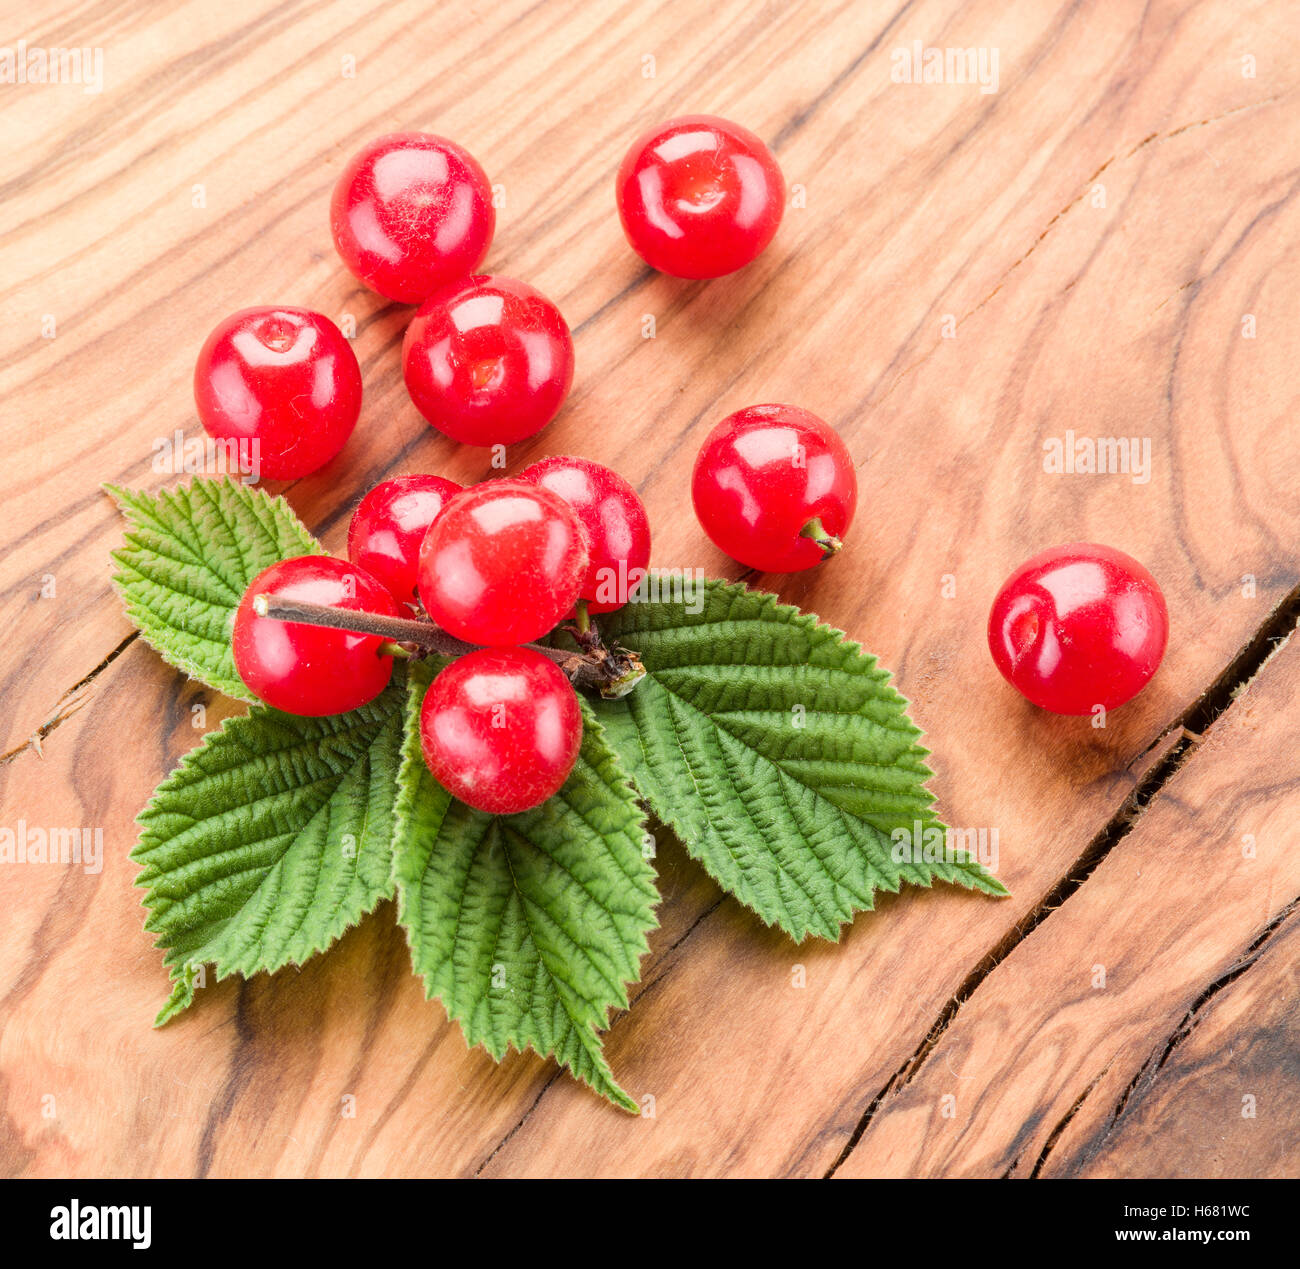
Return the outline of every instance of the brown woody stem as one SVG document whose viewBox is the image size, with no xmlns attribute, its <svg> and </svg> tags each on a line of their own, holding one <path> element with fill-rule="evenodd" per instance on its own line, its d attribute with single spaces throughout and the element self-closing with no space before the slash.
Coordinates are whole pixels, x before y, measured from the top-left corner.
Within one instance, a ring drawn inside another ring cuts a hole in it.
<svg viewBox="0 0 1300 1269">
<path fill-rule="evenodd" d="M 252 606 L 257 615 L 270 619 L 373 635 L 397 645 L 411 645 L 417 654 L 456 657 L 477 650 L 477 646 L 456 638 L 430 622 L 310 603 L 271 594 L 255 595 Z M 535 644 L 522 645 L 558 663 L 575 687 L 591 688 L 612 699 L 626 695 L 646 673 L 635 653 L 618 647 L 606 648 L 592 630 L 592 643 L 582 651 L 567 651 Z"/>
</svg>

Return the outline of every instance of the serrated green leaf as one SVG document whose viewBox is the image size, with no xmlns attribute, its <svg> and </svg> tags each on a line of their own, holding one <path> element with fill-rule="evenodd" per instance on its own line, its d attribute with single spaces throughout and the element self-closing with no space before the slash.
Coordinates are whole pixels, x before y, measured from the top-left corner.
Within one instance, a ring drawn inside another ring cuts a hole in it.
<svg viewBox="0 0 1300 1269">
<path fill-rule="evenodd" d="M 234 698 L 256 701 L 237 674 L 230 646 L 230 629 L 236 607 L 254 576 L 270 565 L 290 556 L 324 552 L 281 497 L 273 497 L 227 477 L 219 479 L 196 478 L 189 486 L 150 494 L 106 485 L 128 521 L 124 547 L 112 553 L 118 569 L 112 578 L 131 620 L 165 660 L 187 674 Z"/>
<path fill-rule="evenodd" d="M 603 636 L 639 651 L 648 674 L 627 698 L 594 706 L 616 753 L 644 798 L 717 881 L 766 920 L 801 940 L 810 934 L 834 940 L 856 910 L 871 908 L 876 890 L 897 891 L 904 881 L 927 887 L 936 878 L 996 894 L 1006 894 L 1000 882 L 963 851 L 951 862 L 894 862 L 892 830 L 940 826 L 933 812 L 925 750 L 888 673 L 843 634 L 769 595 L 715 580 L 705 585 L 703 611 L 692 615 L 680 601 L 633 603 L 600 621 Z"/>
<path fill-rule="evenodd" d="M 156 1021 L 159 1025 L 192 1003 L 194 970 L 210 963 L 218 980 L 234 973 L 245 975 L 300 963 L 325 948 L 393 892 L 392 851 L 395 794 L 402 739 L 404 684 L 398 680 L 373 702 L 349 713 L 321 718 L 296 717 L 256 706 L 247 716 L 232 718 L 185 757 L 137 818 L 143 832 L 131 858 L 143 865 L 136 884 L 146 888 L 147 930 L 156 933 L 176 986 Z"/>
<path fill-rule="evenodd" d="M 488 816 L 449 798 L 431 777 L 419 751 L 418 718 L 428 669 L 415 667 L 412 676 L 394 851 L 400 921 L 407 930 L 415 969 L 473 1045 L 481 1044 L 499 1061 L 510 1048 L 549 1054 L 613 1103 L 636 1114 L 638 1105 L 613 1079 L 597 1032 L 607 1026 L 609 1009 L 628 1006 L 626 983 L 637 980 L 658 900 L 654 870 L 643 853 L 644 821 L 635 794 L 590 713 L 585 712 L 583 745 L 575 770 L 559 794 L 534 811 L 512 816 Z"/>
</svg>

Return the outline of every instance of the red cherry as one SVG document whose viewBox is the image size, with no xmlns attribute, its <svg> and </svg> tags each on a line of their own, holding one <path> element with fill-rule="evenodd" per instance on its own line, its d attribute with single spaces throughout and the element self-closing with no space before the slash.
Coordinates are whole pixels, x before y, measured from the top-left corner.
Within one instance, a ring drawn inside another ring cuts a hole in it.
<svg viewBox="0 0 1300 1269">
<path fill-rule="evenodd" d="M 371 142 L 349 161 L 335 187 L 331 204 L 331 228 L 335 245 L 346 267 L 364 284 L 388 299 L 407 304 L 419 303 L 439 286 L 474 272 L 484 259 L 496 228 L 491 188 L 482 167 L 467 151 L 449 140 L 423 132 L 387 134 Z"/>
<path fill-rule="evenodd" d="M 610 468 L 579 456 L 553 456 L 541 460 L 522 471 L 517 478 L 540 486 L 558 495 L 573 508 L 588 538 L 590 564 L 579 593 L 592 613 L 612 612 L 625 604 L 649 564 L 651 542 L 649 521 L 643 504 L 630 484 Z"/>
<path fill-rule="evenodd" d="M 359 417 L 362 393 L 361 369 L 349 343 L 330 319 L 306 309 L 286 307 L 254 307 L 238 311 L 220 322 L 204 342 L 194 372 L 194 395 L 204 429 L 214 438 L 251 444 L 257 476 L 277 480 L 296 479 L 320 468 L 344 447 Z"/>
<path fill-rule="evenodd" d="M 422 752 L 433 775 L 451 794 L 475 809 L 494 814 L 514 814 L 538 806 L 561 788 L 575 764 L 582 737 L 582 717 L 574 690 L 554 661 L 526 648 L 494 648 L 475 651 L 455 660 L 437 675 L 425 696 L 421 712 Z"/>
<path fill-rule="evenodd" d="M 429 296 L 407 328 L 403 345 L 403 375 L 414 405 L 432 426 L 458 442 L 475 445 L 509 444 L 534 435 L 555 417 L 568 393 L 573 377 L 573 347 L 569 328 L 553 303 L 529 285 L 503 276 L 480 275 L 461 280 Z"/>
<path fill-rule="evenodd" d="M 989 615 L 988 638 L 992 656 L 1003 676 L 1033 703 L 1058 714 L 1089 714 L 1099 705 L 1110 711 L 1134 697 L 1154 675 L 1162 659 L 1168 639 L 1168 611 L 1160 588 L 1147 569 L 1126 553 L 1100 544 L 1070 543 L 1041 552 L 1017 568 L 998 591 Z"/>
<path fill-rule="evenodd" d="M 449 500 L 464 487 L 437 475 L 411 474 L 388 479 L 373 487 L 363 498 L 350 522 L 348 536 L 348 559 L 384 584 L 400 605 L 415 601 L 419 550 L 427 529 Z"/>
<path fill-rule="evenodd" d="M 418 591 L 429 617 L 450 634 L 474 644 L 505 646 L 531 642 L 552 630 L 574 606 L 588 566 L 588 550 L 584 532 L 572 508 L 553 492 L 519 480 L 496 480 L 477 485 L 452 498 L 427 532 L 419 555 Z"/>
<path fill-rule="evenodd" d="M 697 518 L 716 546 L 741 563 L 764 572 L 789 572 L 807 569 L 838 550 L 853 517 L 858 491 L 853 461 L 839 435 L 817 416 L 797 407 L 775 404 L 751 406 L 725 417 L 706 438 L 694 464 L 692 491 Z"/>
<path fill-rule="evenodd" d="M 767 146 L 752 132 L 718 116 L 688 115 L 646 131 L 623 158 L 617 177 L 617 203 L 624 231 L 630 245 L 651 267 L 680 278 L 714 278 L 734 271 L 752 262 L 773 238 L 783 216 L 785 188 L 781 170 Z"/>
<path fill-rule="evenodd" d="M 308 555 L 282 560 L 259 573 L 245 593 L 236 612 L 231 643 L 237 670 L 247 687 L 267 705 L 295 715 L 318 716 L 345 712 L 365 704 L 382 692 L 391 678 L 392 657 L 378 652 L 382 641 L 377 635 L 361 634 L 262 617 L 253 612 L 252 601 L 258 595 L 276 595 L 294 600 L 389 616 L 399 615 L 391 594 L 377 581 L 349 562 L 328 556 Z"/>
</svg>

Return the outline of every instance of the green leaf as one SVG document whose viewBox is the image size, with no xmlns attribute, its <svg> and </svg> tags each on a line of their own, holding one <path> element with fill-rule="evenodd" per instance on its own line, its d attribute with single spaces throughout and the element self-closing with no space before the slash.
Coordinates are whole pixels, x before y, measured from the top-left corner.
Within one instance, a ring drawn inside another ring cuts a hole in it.
<svg viewBox="0 0 1300 1269">
<path fill-rule="evenodd" d="M 897 891 L 904 881 L 928 887 L 935 878 L 998 895 L 1007 893 L 1001 883 L 962 850 L 949 862 L 894 862 L 892 830 L 941 827 L 932 810 L 925 751 L 887 672 L 842 633 L 768 595 L 714 580 L 704 585 L 702 611 L 693 615 L 681 601 L 634 602 L 600 621 L 602 635 L 639 652 L 648 674 L 627 698 L 595 705 L 608 739 L 643 797 L 718 882 L 763 918 L 801 940 L 810 934 L 834 940 L 856 910 L 872 908 L 876 890 Z"/>
<path fill-rule="evenodd" d="M 256 701 L 237 674 L 230 646 L 232 616 L 250 582 L 265 568 L 287 557 L 324 552 L 283 500 L 227 478 L 194 480 L 190 486 L 153 494 L 107 486 L 128 521 L 124 547 L 112 553 L 118 568 L 113 578 L 131 620 L 165 660 L 187 674 L 234 698 Z"/>
<path fill-rule="evenodd" d="M 590 713 L 585 713 L 583 746 L 575 770 L 561 791 L 536 811 L 497 818 L 452 800 L 430 776 L 420 754 L 418 722 L 428 667 L 413 666 L 394 848 L 400 920 L 407 930 L 415 970 L 423 976 L 428 996 L 440 999 L 450 1017 L 458 1021 L 470 1045 L 481 1044 L 499 1061 L 511 1047 L 551 1055 L 613 1103 L 636 1114 L 639 1105 L 613 1080 L 597 1031 L 607 1026 L 609 1009 L 628 1006 L 626 984 L 637 979 L 658 899 L 653 868 L 643 854 L 644 821 L 634 793 Z"/>
<path fill-rule="evenodd" d="M 404 685 L 398 680 L 372 703 L 345 714 L 321 718 L 296 717 L 261 707 L 228 721 L 181 761 L 137 819 L 143 831 L 131 858 L 143 865 L 136 884 L 146 888 L 147 930 L 156 933 L 176 986 L 157 1019 L 159 1025 L 192 1003 L 196 968 L 212 963 L 218 980 L 234 973 L 245 975 L 300 963 L 325 948 L 392 892 L 392 846 L 396 784 L 401 749 Z"/>
</svg>

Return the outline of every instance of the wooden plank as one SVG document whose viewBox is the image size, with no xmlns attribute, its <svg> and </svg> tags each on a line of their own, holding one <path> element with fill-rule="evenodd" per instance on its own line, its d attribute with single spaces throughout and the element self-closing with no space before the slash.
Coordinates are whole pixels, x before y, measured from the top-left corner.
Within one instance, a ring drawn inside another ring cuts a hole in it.
<svg viewBox="0 0 1300 1269">
<path fill-rule="evenodd" d="M 34 865 L 0 868 L 6 916 L 0 931 L 0 1175 L 204 1175 L 385 1175 L 474 1170 L 526 1111 L 557 1070 L 534 1055 L 512 1056 L 499 1067 L 481 1051 L 471 1052 L 437 1005 L 425 1001 L 389 903 L 302 970 L 206 986 L 191 1013 L 159 1032 L 149 1027 L 165 993 L 165 974 L 146 934 L 128 853 L 136 837 L 132 820 L 164 766 L 198 740 L 193 706 L 206 706 L 205 730 L 239 708 L 160 669 L 154 653 L 137 640 L 44 750 L 0 768 L 5 824 L 96 827 L 103 831 L 103 872 Z M 717 901 L 717 890 L 665 835 L 659 859 L 664 907 L 657 939 L 666 947 L 682 937 L 697 911 Z M 122 762 L 123 734 L 149 756 Z M 55 1117 L 43 1117 L 49 1096 Z"/>
<path fill-rule="evenodd" d="M 1226 712 L 1087 882 L 983 981 L 915 1073 L 884 1099 L 838 1175 L 896 1175 L 1297 1175 L 1294 1038 L 1300 1026 L 1300 991 L 1294 959 L 1300 890 L 1300 790 L 1292 767 L 1278 761 L 1300 744 L 1300 641 L 1293 637 Z M 1255 1118 L 1242 1118 L 1245 1095 L 1255 1097 Z"/>
<path fill-rule="evenodd" d="M 50 29 L 106 45 L 106 92 L 0 93 L 3 162 L 0 390 L 18 424 L 0 481 L 0 614 L 15 634 L 0 680 L 0 803 L 8 818 L 103 826 L 112 862 L 99 879 L 0 872 L 0 901 L 14 918 L 0 933 L 0 1168 L 12 1172 L 399 1173 L 592 1171 L 821 1173 L 838 1157 L 871 1098 L 912 1053 L 961 981 L 1071 866 L 1170 740 L 1165 733 L 1300 581 L 1293 547 L 1300 521 L 1285 428 L 1295 405 L 1297 245 L 1295 94 L 1300 40 L 1282 5 L 1154 5 L 1143 17 L 1106 4 L 808 4 L 771 9 L 673 4 L 496 6 L 474 17 L 416 6 L 184 6 L 169 12 L 68 11 Z M 895 669 L 936 754 L 936 790 L 952 823 L 999 827 L 1008 903 L 945 892 L 888 899 L 836 947 L 799 947 L 760 929 L 671 848 L 660 859 L 666 897 L 636 1010 L 615 1023 L 609 1053 L 633 1092 L 656 1095 L 655 1120 L 624 1120 L 531 1056 L 494 1065 L 465 1046 L 406 974 L 403 940 L 385 911 L 303 972 L 213 990 L 191 1017 L 157 1035 L 147 1029 L 164 984 L 124 859 L 146 794 L 197 737 L 188 713 L 197 693 L 130 636 L 106 585 L 106 556 L 121 530 L 97 483 L 169 484 L 149 467 L 153 440 L 194 424 L 187 383 L 202 334 L 232 307 L 277 298 L 356 316 L 367 394 L 361 427 L 339 461 L 288 491 L 300 514 L 337 550 L 355 498 L 388 471 L 433 468 L 465 482 L 489 474 L 486 457 L 434 437 L 405 400 L 395 350 L 407 313 L 358 290 L 334 260 L 323 211 L 337 165 L 362 138 L 395 127 L 430 127 L 466 142 L 507 192 L 490 268 L 527 277 L 557 299 L 577 330 L 579 377 L 568 409 L 540 439 L 511 449 L 511 471 L 543 453 L 576 450 L 615 464 L 640 487 L 656 529 L 655 563 L 735 576 L 682 505 L 683 470 L 714 419 L 756 399 L 795 399 L 839 425 L 861 463 L 864 498 L 852 545 L 829 569 L 769 584 L 856 635 Z M 1141 555 L 1167 588 L 1176 632 L 1167 665 L 1149 692 L 1100 731 L 1023 708 L 998 679 L 982 643 L 981 622 L 998 579 L 1032 549 L 1072 536 L 1105 539 Z M 650 120 L 702 107 L 733 115 L 773 140 L 789 180 L 807 189 L 769 252 L 747 272 L 714 284 L 682 284 L 647 273 L 622 245 L 608 187 L 625 143 Z M 930 42 L 1000 47 L 1001 91 L 891 84 L 890 50 L 920 34 Z M 1150 436 L 1153 479 L 1051 476 L 1041 469 L 1043 440 L 1077 434 Z M 78 1075 L 107 1045 L 121 1060 L 88 1099 Z M 78 699 L 89 703 L 46 732 L 43 762 L 26 739 Z M 54 1091 L 68 1118 L 40 1119 L 42 1093 Z M 1261 73 L 1243 79 L 1240 58 L 1255 49 Z M 53 312 L 58 337 L 39 339 L 41 315 Z M 342 1094 L 356 1095 L 357 1119 L 340 1117 Z M 48 572 L 57 597 L 36 598 Z"/>
<path fill-rule="evenodd" d="M 1169 294 L 1132 275 L 1135 262 L 1213 252 L 1224 225 L 1253 217 L 1224 207 L 1195 228 L 1173 208 L 1189 196 L 1202 211 L 1216 201 L 1232 145 L 1213 144 L 1214 160 L 1188 155 L 1195 131 L 1142 145 L 1140 137 L 1107 166 L 1108 207 L 1100 227 L 1080 204 L 1061 217 L 994 297 L 877 406 L 871 427 L 891 476 L 907 464 L 886 420 L 899 391 L 910 398 L 899 419 L 911 446 L 923 450 L 916 423 L 922 417 L 936 433 L 922 452 L 941 455 L 950 503 L 975 509 L 958 542 L 949 516 L 901 515 L 912 527 L 866 581 L 887 596 L 867 620 L 903 649 L 904 685 L 944 764 L 937 786 L 955 823 L 998 827 L 1015 897 L 1008 912 L 956 896 L 906 896 L 856 925 L 840 949 L 793 949 L 781 939 L 760 937 L 728 904 L 693 933 L 684 960 L 612 1033 L 611 1059 L 633 1087 L 655 1093 L 659 1116 L 651 1132 L 597 1115 L 566 1088 L 554 1087 L 489 1169 L 503 1173 L 570 1171 L 655 1173 L 674 1171 L 819 1174 L 834 1163 L 871 1099 L 914 1051 L 975 963 L 1065 873 L 1129 788 L 1129 775 L 1113 765 L 1132 742 L 1127 711 L 1102 735 L 983 694 L 987 670 L 976 626 L 987 592 L 962 597 L 961 582 L 979 578 L 980 562 L 1006 557 L 1007 543 L 1040 540 L 1066 497 L 1085 522 L 1095 513 L 1098 537 L 1144 525 L 1166 550 L 1202 559 L 1221 545 L 1195 535 L 1233 510 L 1208 488 L 1230 469 L 1259 473 L 1257 458 L 1221 462 L 1224 438 L 1253 449 L 1241 412 L 1232 412 L 1232 428 L 1210 423 L 1209 405 L 1183 413 L 1192 396 L 1216 391 L 1200 357 L 1222 365 L 1224 344 L 1211 316 L 1183 315 L 1152 332 L 1149 316 Z M 1156 428 L 1155 450 L 1181 455 L 1164 489 L 1068 488 L 1017 466 L 1016 458 L 1064 425 L 1105 434 L 1120 415 Z M 1235 597 L 1226 572 L 1210 585 L 1212 621 L 1229 620 Z M 1095 400 L 1084 386 L 1079 350 L 1090 347 L 1105 383 Z M 958 579 L 958 598 L 949 608 L 926 601 L 944 570 Z M 1147 349 L 1151 363 L 1118 365 L 1102 345 Z M 1183 628 L 1200 582 L 1177 590 L 1175 626 Z M 1169 236 L 1170 219 L 1206 235 L 1199 250 Z M 1196 300 L 1218 308 L 1220 333 L 1237 298 L 1213 301 L 1204 288 Z M 1171 499 L 1165 524 L 1145 518 L 1164 493 Z M 1009 337 L 1033 318 L 1041 345 Z M 1286 494 L 1261 501 L 1271 514 L 1295 501 Z M 790 986 L 796 962 L 808 972 L 803 992 Z M 880 490 L 882 523 L 896 509 L 887 490 Z M 577 1141 L 580 1148 L 562 1158 L 549 1142 Z M 709 1146 L 694 1149 L 701 1122 L 711 1125 Z M 1191 521 L 1182 545 L 1167 529 Z M 1180 372 L 1190 338 L 1200 351 Z M 1135 297 L 1113 312 L 1117 293 Z M 692 1002 L 709 999 L 703 1018 Z"/>
<path fill-rule="evenodd" d="M 1300 960 L 1300 922 L 1294 901 L 1285 917 L 1267 927 L 1240 962 L 1203 990 L 1161 1052 L 1153 1054 L 1122 1105 L 1113 1108 L 1103 1135 L 1083 1153 L 1054 1152 L 1043 1175 L 1060 1175 L 1066 1169 L 1088 1177 L 1126 1176 L 1295 1177 L 1300 1174 L 1300 1075 L 1295 1060 L 1300 1047 L 1300 987 L 1296 968 Z"/>
<path fill-rule="evenodd" d="M 1020 340 L 997 352 L 964 319 L 1026 263 L 1078 238 L 1051 280 L 1063 287 L 1105 235 L 1168 132 L 1178 159 L 1156 169 L 1181 207 L 1224 207 L 1195 243 L 1166 234 L 1148 248 L 1137 275 L 1122 250 L 1094 290 L 1110 299 L 1117 284 L 1158 304 L 1194 278 L 1198 259 L 1262 216 L 1248 251 L 1277 216 L 1265 172 L 1286 172 L 1286 147 L 1236 155 L 1249 174 L 1231 201 L 1194 122 L 1241 110 L 1218 124 L 1223 144 L 1274 135 L 1286 113 L 1281 65 L 1265 85 L 1222 67 L 1172 94 L 1170 82 L 1232 29 L 1225 55 L 1274 36 L 1271 13 L 1239 25 L 1226 5 L 1142 33 L 1105 13 L 1027 4 L 963 8 L 952 38 L 984 29 L 1003 38 L 1004 96 L 946 88 L 930 94 L 888 82 L 889 52 L 902 27 L 888 6 L 809 7 L 801 16 L 743 21 L 744 5 L 713 5 L 702 28 L 690 4 L 649 25 L 650 5 L 632 8 L 627 27 L 598 36 L 590 9 L 557 24 L 553 13 L 499 5 L 485 28 L 395 5 L 336 30 L 313 12 L 303 23 L 193 4 L 107 49 L 126 78 L 99 98 L 19 98 L 7 161 L 16 168 L 2 230 L 11 323 L 0 335 L 0 388 L 24 425 L 0 489 L 12 513 L 0 531 L 0 596 L 43 656 L 8 678 L 0 752 L 10 751 L 50 717 L 62 692 L 101 662 L 128 632 L 105 585 L 101 560 L 119 532 L 99 482 L 166 483 L 150 470 L 154 441 L 195 426 L 188 388 L 195 348 L 214 321 L 251 298 L 280 295 L 356 318 L 368 396 L 359 433 L 335 465 L 295 487 L 295 501 L 313 525 L 343 519 L 349 501 L 394 464 L 435 466 L 465 480 L 488 474 L 486 458 L 433 437 L 404 397 L 394 349 L 407 313 L 357 289 L 334 261 L 322 209 L 339 159 L 361 138 L 399 123 L 440 127 L 469 141 L 506 188 L 507 208 L 490 267 L 525 274 L 556 297 L 581 331 L 579 381 L 566 419 L 510 459 L 522 463 L 544 447 L 587 445 L 592 429 L 619 420 L 601 451 L 639 481 L 658 516 L 662 559 L 729 568 L 677 511 L 679 483 L 665 456 L 727 409 L 762 395 L 797 395 L 842 426 L 864 462 L 890 478 L 873 492 L 881 523 L 906 523 L 933 496 L 912 458 L 921 446 L 969 478 L 944 492 L 952 504 L 979 498 L 976 473 L 995 463 L 1036 468 L 1041 436 L 1011 427 Z M 813 193 L 757 269 L 710 288 L 648 276 L 626 250 L 609 210 L 608 177 L 624 141 L 643 121 L 705 97 L 774 137 L 790 177 Z M 1145 309 L 1112 315 L 1107 345 L 1049 340 L 1027 400 L 1059 400 L 1075 386 L 1053 378 L 1145 337 L 1179 349 L 1201 392 L 1208 354 L 1227 356 L 1218 333 L 1241 316 L 1233 295 L 1223 310 L 1201 303 L 1208 330 L 1183 332 L 1183 307 L 1164 305 L 1160 334 L 1147 331 Z M 1184 459 L 1165 425 L 1152 433 L 1170 501 L 1192 480 L 1195 495 L 1260 506 L 1274 491 L 1266 427 L 1265 453 L 1242 456 L 1210 428 Z M 1123 359 L 1113 391 L 1071 396 L 1077 431 L 1166 415 L 1164 378 Z M 1262 586 L 1223 642 L 1231 647 L 1290 585 L 1262 570 L 1277 538 L 1242 516 L 1236 562 L 1254 567 Z M 1075 483 L 1075 526 L 1124 522 L 1137 497 L 1151 505 L 1158 488 Z M 1277 321 L 1230 378 L 1249 399 L 1296 348 Z M 567 109 L 542 136 L 525 139 L 507 107 L 557 79 Z M 1004 498 L 989 507 L 997 528 L 1060 532 L 1059 482 L 1041 481 L 1039 525 Z M 845 622 L 865 615 L 861 592 L 812 578 L 790 592 Z M 896 567 L 904 531 L 876 543 L 862 590 Z M 35 133 L 54 155 L 94 147 L 87 164 L 40 165 L 19 138 Z M 1202 561 L 1159 560 L 1139 531 L 1128 544 L 1200 585 Z M 1074 201 L 1101 167 L 1110 178 L 1107 210 Z M 655 32 L 657 77 L 643 80 L 636 30 Z M 142 130 L 138 114 L 181 89 L 187 101 Z M 1065 74 L 1095 76 L 1090 98 L 1052 91 Z M 932 5 L 916 19 L 943 30 L 956 6 Z M 1263 278 L 1263 313 L 1281 304 L 1282 277 Z M 933 596 L 939 584 L 930 566 L 904 592 Z M 360 79 L 335 76 L 343 47 L 358 58 Z M 529 51 L 503 104 L 501 71 Z M 1268 423 L 1286 413 L 1271 389 L 1260 394 Z M 1117 95 L 1103 72 L 1113 69 L 1141 86 Z M 941 319 L 951 311 L 964 338 L 941 340 Z M 477 42 L 502 52 L 460 69 Z M 660 317 L 656 341 L 640 338 L 643 313 Z M 57 582 L 56 600 L 37 601 L 46 574 Z M 826 277 L 857 280 L 827 298 Z M 45 313 L 63 334 L 38 338 Z M 844 326 L 872 337 L 827 340 Z M 1262 277 L 1249 261 L 1231 273 Z M 208 206 L 191 207 L 197 182 Z M 65 637 L 74 613 L 82 638 Z M 1081 127 L 1100 110 L 1106 126 Z"/>
</svg>

